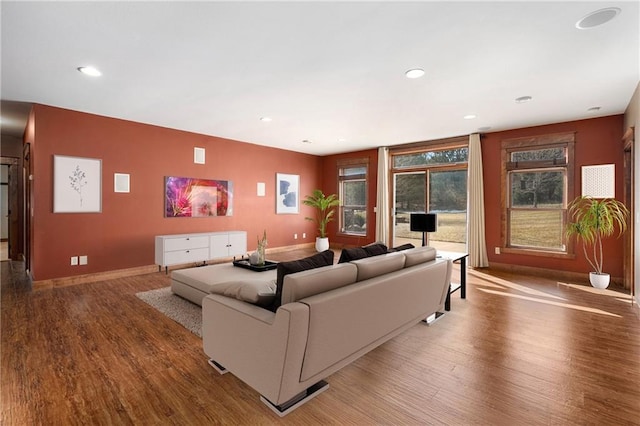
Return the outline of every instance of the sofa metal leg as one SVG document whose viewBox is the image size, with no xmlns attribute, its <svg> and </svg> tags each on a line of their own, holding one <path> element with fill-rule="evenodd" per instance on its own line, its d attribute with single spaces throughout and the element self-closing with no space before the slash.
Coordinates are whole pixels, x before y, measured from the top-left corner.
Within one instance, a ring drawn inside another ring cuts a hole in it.
<svg viewBox="0 0 640 426">
<path fill-rule="evenodd" d="M 208 362 L 212 367 L 222 375 L 228 373 L 228 370 L 224 367 L 218 363 L 214 360 L 213 359 L 209 359 Z"/>
<path fill-rule="evenodd" d="M 260 400 L 279 416 L 282 417 L 294 410 L 329 388 L 329 384 L 323 380 L 308 388 L 288 401 L 280 405 L 276 405 L 261 395 Z"/>
<path fill-rule="evenodd" d="M 439 311 L 431 315 L 422 321 L 428 325 L 432 325 L 434 323 L 443 316 L 444 316 L 445 313 L 443 312 L 439 312 Z"/>
</svg>

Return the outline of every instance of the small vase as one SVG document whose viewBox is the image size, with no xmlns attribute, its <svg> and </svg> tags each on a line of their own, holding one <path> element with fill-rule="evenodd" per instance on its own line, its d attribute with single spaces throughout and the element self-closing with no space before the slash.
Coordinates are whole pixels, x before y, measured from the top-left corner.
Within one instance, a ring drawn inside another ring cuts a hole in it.
<svg viewBox="0 0 640 426">
<path fill-rule="evenodd" d="M 260 266 L 264 266 L 265 264 L 265 247 L 258 247 L 257 254 L 258 254 L 257 259 L 257 265 Z"/>
</svg>

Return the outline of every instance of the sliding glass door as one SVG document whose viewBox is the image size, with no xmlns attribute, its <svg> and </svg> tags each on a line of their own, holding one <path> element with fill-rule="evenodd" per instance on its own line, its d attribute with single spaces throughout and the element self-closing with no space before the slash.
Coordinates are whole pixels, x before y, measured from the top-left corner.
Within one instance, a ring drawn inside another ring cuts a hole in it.
<svg viewBox="0 0 640 426">
<path fill-rule="evenodd" d="M 394 181 L 393 237 L 394 235 L 393 246 L 396 247 L 406 243 L 410 243 L 417 247 L 422 244 L 422 233 L 418 232 L 410 232 L 410 213 L 425 212 L 426 206 L 426 172 L 412 172 L 410 173 L 398 173 L 394 174 Z"/>
<path fill-rule="evenodd" d="M 442 250 L 466 252 L 467 218 L 467 148 L 464 147 L 434 151 L 413 152 L 409 154 L 398 154 L 393 157 L 392 175 L 393 179 L 392 197 L 393 205 L 392 215 L 393 247 L 408 243 L 418 246 L 422 245 L 422 232 L 410 232 L 410 214 L 422 212 L 437 213 L 437 231 L 428 234 L 428 244 Z"/>
<path fill-rule="evenodd" d="M 437 231 L 429 234 L 429 244 L 441 250 L 466 252 L 467 208 L 467 169 L 462 170 L 442 171 L 432 171 L 428 173 L 429 178 L 428 205 L 427 211 L 437 213 Z"/>
</svg>

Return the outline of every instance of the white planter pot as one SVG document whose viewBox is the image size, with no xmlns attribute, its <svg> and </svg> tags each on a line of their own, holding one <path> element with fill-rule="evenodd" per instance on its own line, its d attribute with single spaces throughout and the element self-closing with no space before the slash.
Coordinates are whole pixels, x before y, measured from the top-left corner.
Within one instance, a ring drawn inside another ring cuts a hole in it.
<svg viewBox="0 0 640 426">
<path fill-rule="evenodd" d="M 610 280 L 610 274 L 606 273 L 599 274 L 595 272 L 589 272 L 589 279 L 591 284 L 594 288 L 603 289 L 607 288 L 609 284 Z"/>
<path fill-rule="evenodd" d="M 317 237 L 315 247 L 318 252 L 322 252 L 329 249 L 329 240 L 327 237 L 323 238 Z"/>
</svg>

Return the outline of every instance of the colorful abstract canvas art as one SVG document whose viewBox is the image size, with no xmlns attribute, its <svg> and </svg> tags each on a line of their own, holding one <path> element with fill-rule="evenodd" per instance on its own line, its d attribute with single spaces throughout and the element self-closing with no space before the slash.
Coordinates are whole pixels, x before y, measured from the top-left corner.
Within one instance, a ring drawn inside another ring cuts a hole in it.
<svg viewBox="0 0 640 426">
<path fill-rule="evenodd" d="M 231 181 L 215 180 L 180 177 L 166 177 L 165 182 L 165 217 L 201 217 L 224 216 L 231 216 L 233 212 L 232 209 L 233 186 Z"/>
</svg>

